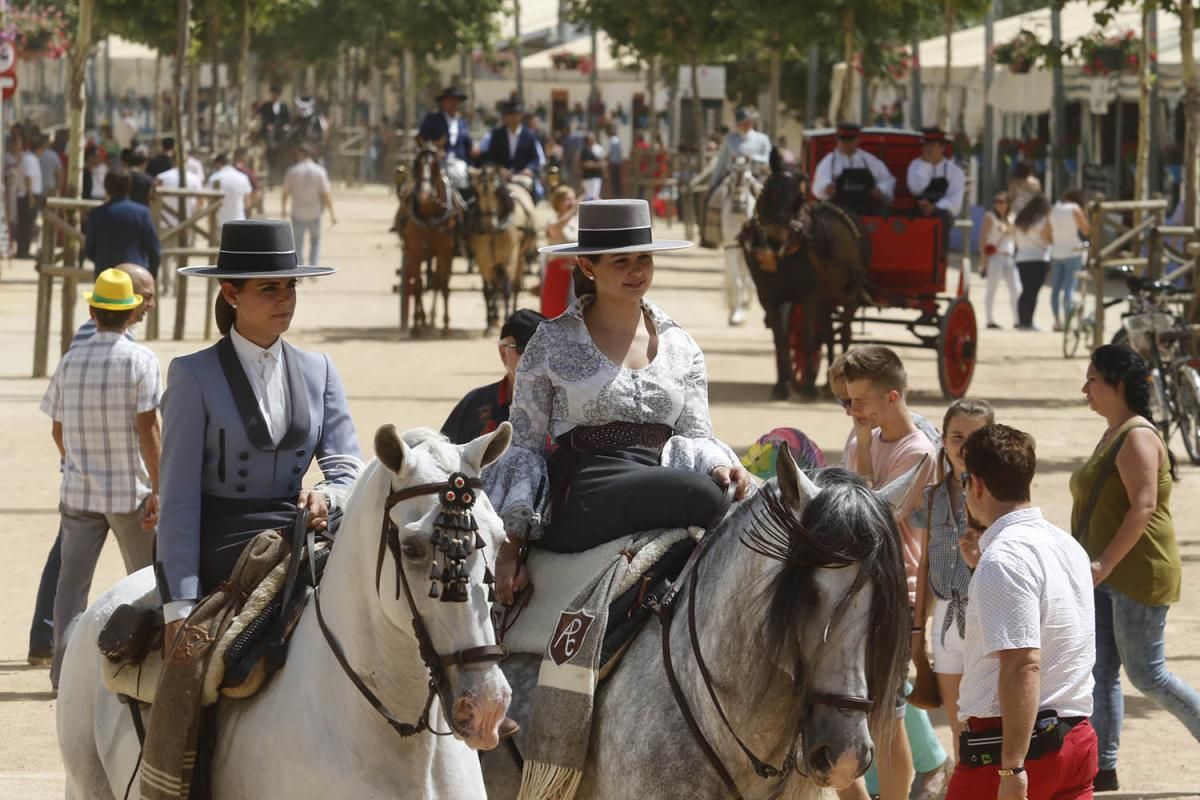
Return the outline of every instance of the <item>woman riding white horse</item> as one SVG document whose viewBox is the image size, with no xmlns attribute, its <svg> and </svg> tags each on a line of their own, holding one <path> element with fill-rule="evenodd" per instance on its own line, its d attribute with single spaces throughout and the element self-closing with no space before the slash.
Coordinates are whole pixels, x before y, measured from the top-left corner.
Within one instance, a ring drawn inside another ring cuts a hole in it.
<svg viewBox="0 0 1200 800">
<path fill-rule="evenodd" d="M 730 325 L 737 326 L 745 322 L 747 311 L 754 298 L 755 286 L 748 267 L 743 249 L 738 238 L 746 222 L 753 217 L 756 200 L 762 188 L 761 182 L 753 175 L 751 159 L 744 155 L 737 155 L 732 159 L 729 170 L 710 198 L 710 205 L 720 209 L 721 246 L 724 250 L 725 266 L 725 286 Z"/>
<path fill-rule="evenodd" d="M 315 602 L 310 602 L 294 631 L 286 665 L 255 697 L 219 703 L 212 785 L 214 798 L 319 799 L 338 797 L 481 798 L 485 796 L 476 750 L 497 746 L 511 694 L 497 663 L 504 651 L 495 645 L 488 598 L 489 565 L 505 535 L 499 519 L 483 494 L 472 500 L 479 536 L 464 559 L 455 591 L 462 590 L 462 602 L 445 602 L 448 582 L 435 581 L 440 597 L 427 590 L 432 568 L 450 556 L 436 545 L 437 525 L 448 491 L 472 490 L 483 467 L 497 459 L 509 445 L 511 430 L 506 422 L 495 432 L 458 447 L 432 431 L 414 431 L 398 437 L 393 426 L 381 427 L 374 442 L 378 460 L 365 467 L 345 505 L 345 514 Z M 117 605 L 138 601 L 155 588 L 150 568 L 131 575 L 106 593 L 81 617 L 66 654 L 57 707 L 59 741 L 65 768 L 68 800 L 112 800 L 123 796 L 139 774 L 139 743 L 128 708 L 102 686 L 96 637 Z M 420 652 L 421 629 L 430 652 Z M 392 717 L 387 721 L 367 694 Z"/>
</svg>

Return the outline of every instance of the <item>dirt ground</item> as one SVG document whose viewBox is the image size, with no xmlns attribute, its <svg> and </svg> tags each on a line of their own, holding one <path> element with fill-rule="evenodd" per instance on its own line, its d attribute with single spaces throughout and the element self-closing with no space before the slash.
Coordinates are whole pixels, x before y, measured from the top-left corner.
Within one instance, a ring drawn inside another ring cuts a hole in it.
<svg viewBox="0 0 1200 800">
<path fill-rule="evenodd" d="M 402 339 L 398 334 L 398 302 L 392 291 L 399 254 L 396 238 L 387 232 L 395 206 L 390 193 L 381 187 L 336 192 L 339 224 L 324 234 L 323 261 L 341 268 L 336 277 L 302 282 L 298 313 L 288 338 L 300 347 L 328 352 L 342 374 L 361 442 L 369 443 L 376 427 L 389 421 L 401 427 L 438 426 L 466 390 L 497 379 L 501 371 L 495 347 L 481 338 L 484 316 L 477 278 L 456 265 L 450 336 L 431 339 Z M 1 449 L 0 562 L 0 798 L 31 800 L 62 796 L 61 762 L 55 736 L 54 705 L 46 671 L 26 665 L 28 627 L 40 571 L 57 529 L 58 466 L 48 421 L 37 409 L 47 381 L 31 379 L 36 281 L 30 261 L 0 265 L 0 426 L 5 440 Z M 827 399 L 811 403 L 767 401 L 773 373 L 770 339 L 756 310 L 749 325 L 737 329 L 726 326 L 719 258 L 714 251 L 693 250 L 661 255 L 652 298 L 698 339 L 708 359 L 712 411 L 717 435 L 742 452 L 760 435 L 777 426 L 797 427 L 816 439 L 832 462 L 839 457 L 849 427 L 840 407 Z M 1085 361 L 1062 359 L 1057 334 L 983 330 L 972 394 L 991 400 L 1002 420 L 1036 435 L 1040 465 L 1034 496 L 1052 521 L 1069 526 L 1068 474 L 1088 454 L 1105 426 L 1080 401 Z M 1125 789 L 1111 798 L 1200 798 L 1200 748 L 1180 723 L 1128 686 L 1120 774 Z M 1185 571 L 1183 601 L 1170 612 L 1167 641 L 1170 667 L 1193 686 L 1200 685 L 1200 503 L 1200 470 L 1188 465 L 1172 498 Z M 933 351 L 906 350 L 914 410 L 939 421 L 946 404 L 940 396 Z M 192 280 L 186 340 L 149 342 L 165 367 L 173 356 L 202 348 L 203 283 Z M 105 550 L 93 586 L 93 597 L 121 576 L 119 553 L 112 545 Z M 170 334 L 175 298 L 163 300 L 163 332 Z M 58 342 L 57 298 L 52 342 Z M 279 198 L 271 197 L 266 208 L 277 211 Z M 536 300 L 526 294 L 523 304 L 536 307 Z M 80 300 L 77 325 L 87 311 Z M 972 296 L 982 306 L 982 286 Z M 683 232 L 659 228 L 658 236 Z M 1174 449 L 1186 461 L 1181 442 Z"/>
</svg>

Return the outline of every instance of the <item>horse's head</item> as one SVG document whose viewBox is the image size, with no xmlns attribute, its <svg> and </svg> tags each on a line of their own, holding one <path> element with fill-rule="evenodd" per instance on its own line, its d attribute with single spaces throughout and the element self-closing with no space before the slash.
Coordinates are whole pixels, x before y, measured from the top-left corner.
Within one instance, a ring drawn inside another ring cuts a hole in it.
<svg viewBox="0 0 1200 800">
<path fill-rule="evenodd" d="M 836 468 L 817 472 L 814 481 L 801 472 L 784 445 L 777 460 L 777 487 L 765 489 L 765 509 L 744 539 L 749 547 L 782 563 L 767 588 L 766 652 L 776 654 L 775 669 L 789 676 L 802 701 L 796 756 L 797 769 L 822 787 L 845 788 L 871 765 L 875 737 L 895 735 L 895 695 L 902 679 L 909 623 L 906 581 L 892 509 L 902 505 L 914 487 L 919 466 L 884 489 L 872 492 L 856 475 Z"/>
<path fill-rule="evenodd" d="M 506 183 L 505 171 L 495 164 L 485 163 L 481 167 L 471 168 L 469 172 L 471 185 L 476 197 L 476 206 L 478 214 L 494 226 L 501 218 L 507 216 L 511 202 Z"/>
<path fill-rule="evenodd" d="M 801 179 L 789 172 L 779 171 L 772 173 L 766 180 L 755 207 L 755 213 L 759 224 L 764 227 L 768 240 L 778 243 L 786 242 L 790 236 L 790 225 L 799 213 L 804 203 L 804 185 Z"/>
<path fill-rule="evenodd" d="M 394 530 L 385 545 L 381 542 L 376 576 L 383 613 L 390 623 L 421 638 L 416 628 L 423 625 L 434 653 L 421 653 L 426 662 L 441 660 L 444 680 L 437 690 L 454 735 L 476 750 L 495 748 L 511 697 L 510 687 L 499 668 L 494 631 L 490 620 L 491 568 L 505 535 L 503 525 L 487 498 L 474 483 L 485 466 L 500 458 L 511 442 L 511 427 L 505 422 L 494 432 L 465 445 L 454 445 L 432 431 L 413 431 L 400 436 L 390 424 L 379 429 L 374 440 L 378 463 L 389 472 L 389 499 L 385 507 L 384 531 Z"/>
</svg>

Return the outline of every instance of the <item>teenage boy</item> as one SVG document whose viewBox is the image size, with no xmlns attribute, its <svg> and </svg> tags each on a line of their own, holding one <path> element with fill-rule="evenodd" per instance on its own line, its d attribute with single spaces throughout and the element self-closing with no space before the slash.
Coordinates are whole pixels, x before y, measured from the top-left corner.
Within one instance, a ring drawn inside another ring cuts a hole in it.
<svg viewBox="0 0 1200 800">
<path fill-rule="evenodd" d="M 61 566 L 54 606 L 54 659 L 51 669 L 51 685 L 57 688 L 70 620 L 85 609 L 93 574 L 108 531 L 114 531 L 128 573 L 150 565 L 158 510 L 158 479 L 161 437 L 157 411 L 163 388 L 158 359 L 151 350 L 128 339 L 123 334 L 145 299 L 134 292 L 131 277 L 124 271 L 108 268 L 97 279 L 94 291 L 84 294 L 97 328 L 95 335 L 63 355 L 40 406 L 53 420 L 52 435 L 63 463 L 60 494 Z"/>
<path fill-rule="evenodd" d="M 903 364 L 892 349 L 871 345 L 852 348 L 839 365 L 849 403 L 847 410 L 853 421 L 853 432 L 844 452 L 842 466 L 860 475 L 871 487 L 883 487 L 923 462 L 914 485 L 922 488 L 934 479 L 937 450 L 935 444 L 916 424 L 906 405 L 907 377 Z M 904 734 L 893 737 L 892 742 L 877 758 L 881 800 L 907 800 L 912 789 L 918 795 L 936 794 L 945 778 L 946 755 L 924 710 L 908 709 L 902 695 L 897 702 L 897 719 L 905 719 Z M 909 516 L 923 496 L 921 491 L 910 492 L 906 506 L 895 513 L 906 570 L 910 608 L 915 602 L 916 577 L 921 555 L 921 539 L 908 524 Z M 866 798 L 865 786 L 861 783 L 839 794 L 843 800 Z M 915 766 L 917 785 L 913 786 Z"/>
</svg>

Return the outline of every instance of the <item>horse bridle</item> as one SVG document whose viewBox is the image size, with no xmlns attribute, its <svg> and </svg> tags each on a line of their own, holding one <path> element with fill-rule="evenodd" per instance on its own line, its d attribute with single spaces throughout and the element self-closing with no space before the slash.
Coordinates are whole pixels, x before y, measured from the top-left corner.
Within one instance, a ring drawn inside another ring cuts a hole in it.
<svg viewBox="0 0 1200 800">
<path fill-rule="evenodd" d="M 780 779 L 779 792 L 784 788 L 786 777 L 793 771 L 798 771 L 794 745 L 801 734 L 799 724 L 790 742 L 788 753 L 781 765 L 776 767 L 762 760 L 748 747 L 730 722 L 716 693 L 712 676 L 701 650 L 695 615 L 698 564 L 716 538 L 714 522 L 689 557 L 678 577 L 660 601 L 652 605 L 660 620 L 664 667 L 672 693 L 694 739 L 733 797 L 742 800 L 743 796 L 732 775 L 713 745 L 703 733 L 679 682 L 672 659 L 670 642 L 672 623 L 677 600 L 684 583 L 688 582 L 688 623 L 690 646 L 705 689 L 724 726 L 752 766 L 756 775 L 765 780 Z M 809 691 L 807 698 L 809 705 L 821 704 L 848 711 L 871 712 L 875 703 L 868 697 Z M 732 498 L 732 485 L 727 489 L 725 502 L 716 519 L 721 520 Z M 850 562 L 832 564 L 835 568 L 849 566 Z"/>
<path fill-rule="evenodd" d="M 426 731 L 439 736 L 452 735 L 453 731 L 436 731 L 429 724 L 429 713 L 435 696 L 439 697 L 447 717 L 451 716 L 452 703 L 446 672 L 448 668 L 502 662 L 508 655 L 508 649 L 502 645 L 486 645 L 460 650 L 448 656 L 439 655 L 416 603 L 403 565 L 398 526 L 390 517 L 390 510 L 400 502 L 421 496 L 438 495 L 442 502 L 442 513 L 435 524 L 433 544 L 445 555 L 447 563 L 437 576 L 431 575 L 435 587 L 441 582 L 442 588 L 439 594 L 431 586 L 430 597 L 441 595 L 442 602 L 466 602 L 466 557 L 485 546 L 469 513 L 482 485 L 481 480 L 454 473 L 447 481 L 417 485 L 391 492 L 384 505 L 376 573 L 376 589 L 379 594 L 384 560 L 389 551 L 392 555 L 396 573 L 396 600 L 403 593 L 412 616 L 412 626 L 421 657 L 429 673 L 428 691 L 422 711 L 415 723 L 403 722 L 395 716 L 350 665 L 341 646 L 325 621 L 321 610 L 319 586 L 313 594 L 319 628 L 343 671 L 366 700 L 401 737 L 409 737 Z M 494 579 L 486 564 L 484 582 L 490 587 Z M 309 549 L 313 546 L 313 534 L 309 533 Z M 465 540 L 470 537 L 469 548 Z"/>
</svg>

